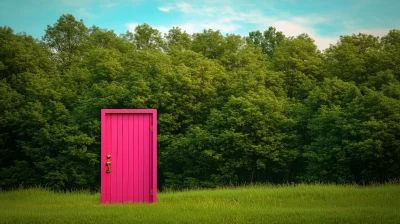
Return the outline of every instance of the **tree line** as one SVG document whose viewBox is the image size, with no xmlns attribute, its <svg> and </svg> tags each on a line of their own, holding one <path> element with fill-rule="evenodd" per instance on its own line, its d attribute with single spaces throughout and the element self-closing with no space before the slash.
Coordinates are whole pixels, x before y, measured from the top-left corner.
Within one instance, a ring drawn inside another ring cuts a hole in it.
<svg viewBox="0 0 400 224">
<path fill-rule="evenodd" d="M 373 182 L 383 182 L 400 177 L 400 30 L 390 30 L 383 38 L 361 33 L 340 37 L 337 43 L 321 52 L 307 34 L 289 38 L 271 26 L 268 30 L 250 32 L 248 36 L 222 33 L 211 29 L 189 35 L 176 26 L 163 35 L 147 24 L 137 26 L 134 31 L 119 35 L 110 30 L 85 26 L 83 21 L 68 14 L 60 17 L 55 24 L 48 26 L 41 41 L 23 33 L 15 34 L 10 27 L 0 27 L 0 188 L 7 189 L 22 187 L 43 186 L 58 190 L 85 189 L 99 190 L 100 126 L 100 109 L 105 108 L 156 108 L 158 112 L 158 179 L 160 189 L 207 188 L 232 184 L 253 183 L 322 182 L 367 184 Z"/>
</svg>

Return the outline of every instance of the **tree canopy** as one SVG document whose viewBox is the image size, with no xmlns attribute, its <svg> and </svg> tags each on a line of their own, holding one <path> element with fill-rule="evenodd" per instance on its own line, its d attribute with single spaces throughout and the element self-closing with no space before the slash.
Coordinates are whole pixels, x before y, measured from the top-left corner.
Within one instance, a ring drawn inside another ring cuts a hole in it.
<svg viewBox="0 0 400 224">
<path fill-rule="evenodd" d="M 391 30 L 383 38 L 361 33 L 340 37 L 338 42 L 321 52 L 307 34 L 288 38 L 272 26 L 264 31 L 254 31 L 245 36 L 232 34 L 224 35 L 219 31 L 208 29 L 200 33 L 188 34 L 176 26 L 163 36 L 160 31 L 146 24 L 138 25 L 134 31 L 119 36 L 111 30 L 87 26 L 70 14 L 60 16 L 54 25 L 49 25 L 42 39 L 38 40 L 24 33 L 15 34 L 11 27 L 0 27 L 0 187 L 6 189 L 39 185 L 58 190 L 83 189 L 99 190 L 100 126 L 100 108 L 154 108 L 158 110 L 158 179 L 160 189 L 209 188 L 226 185 L 259 182 L 279 183 L 290 182 L 376 183 L 400 178 L 400 30 Z"/>
</svg>

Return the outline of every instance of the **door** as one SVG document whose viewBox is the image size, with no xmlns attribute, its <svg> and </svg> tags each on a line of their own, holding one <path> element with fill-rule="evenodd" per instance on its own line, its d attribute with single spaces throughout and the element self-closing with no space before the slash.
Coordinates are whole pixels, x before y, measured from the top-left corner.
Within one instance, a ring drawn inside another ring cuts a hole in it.
<svg viewBox="0 0 400 224">
<path fill-rule="evenodd" d="M 102 109 L 101 114 L 101 203 L 125 203 L 129 202 L 138 203 L 149 203 L 156 202 L 157 180 L 156 164 L 157 158 L 156 148 L 157 144 L 156 138 L 157 134 L 156 123 L 156 119 L 157 113 L 155 109 Z"/>
</svg>

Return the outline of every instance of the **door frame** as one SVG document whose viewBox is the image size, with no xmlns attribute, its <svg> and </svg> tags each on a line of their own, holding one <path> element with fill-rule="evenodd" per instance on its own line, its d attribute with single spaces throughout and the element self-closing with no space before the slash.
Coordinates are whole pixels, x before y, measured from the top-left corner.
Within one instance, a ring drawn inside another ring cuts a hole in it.
<svg viewBox="0 0 400 224">
<path fill-rule="evenodd" d="M 152 180 L 152 184 L 151 188 L 152 190 L 152 194 L 150 197 L 150 203 L 153 203 L 157 201 L 157 110 L 155 109 L 101 109 L 101 150 L 100 154 L 101 158 L 100 160 L 101 164 L 100 174 L 101 184 L 101 192 L 106 192 L 106 178 L 103 178 L 106 172 L 107 168 L 106 163 L 107 161 L 105 153 L 107 145 L 106 143 L 107 139 L 106 132 L 106 125 L 103 125 L 105 121 L 107 114 L 152 114 L 152 141 L 151 156 L 150 161 L 152 164 L 152 171 L 150 179 Z M 102 203 L 111 203 L 109 202 L 104 202 L 102 193 L 100 199 Z"/>
</svg>

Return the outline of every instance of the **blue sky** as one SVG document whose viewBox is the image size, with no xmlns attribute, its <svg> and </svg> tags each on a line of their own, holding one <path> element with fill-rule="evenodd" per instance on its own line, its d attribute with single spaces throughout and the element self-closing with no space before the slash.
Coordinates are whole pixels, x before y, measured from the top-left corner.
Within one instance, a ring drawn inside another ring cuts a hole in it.
<svg viewBox="0 0 400 224">
<path fill-rule="evenodd" d="M 288 36 L 295 36 L 302 33 L 307 33 L 313 38 L 320 49 L 324 49 L 337 41 L 340 35 L 347 35 L 361 32 L 381 36 L 385 35 L 389 29 L 400 29 L 400 1 L 392 0 L 322 0 L 318 1 L 304 0 L 216 0 L 193 1 L 187 0 L 168 1 L 154 0 L 150 1 L 138 0 L 5 0 L 0 0 L 0 26 L 10 26 L 16 32 L 25 32 L 39 39 L 44 35 L 47 25 L 53 25 L 62 14 L 72 14 L 78 19 L 83 19 L 85 24 L 89 27 L 93 25 L 112 30 L 119 34 L 134 29 L 136 25 L 146 23 L 166 33 L 172 26 L 178 26 L 189 33 L 198 32 L 209 28 L 226 33 L 232 33 L 246 35 L 251 31 L 257 30 L 264 31 L 270 26 L 274 26 Z"/>
</svg>

